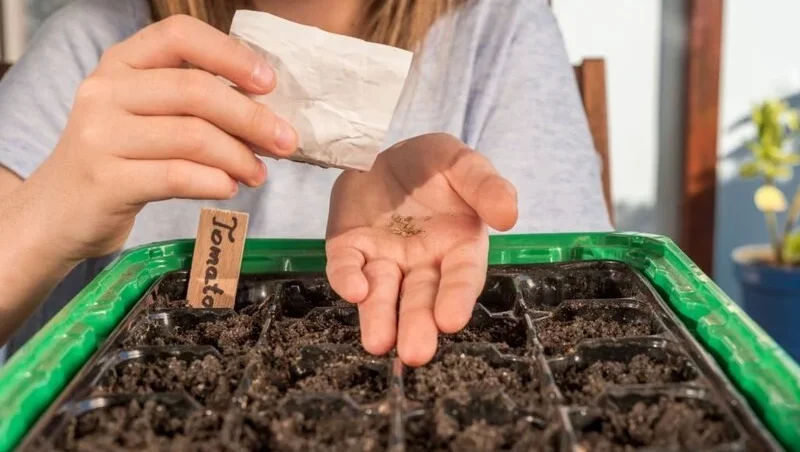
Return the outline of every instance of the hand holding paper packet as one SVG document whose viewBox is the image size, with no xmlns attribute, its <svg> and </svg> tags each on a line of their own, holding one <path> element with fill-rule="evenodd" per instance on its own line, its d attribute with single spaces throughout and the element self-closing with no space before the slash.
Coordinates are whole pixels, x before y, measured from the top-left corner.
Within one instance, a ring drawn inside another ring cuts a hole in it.
<svg viewBox="0 0 800 452">
<path fill-rule="evenodd" d="M 299 140 L 298 150 L 289 159 L 322 167 L 369 171 L 383 145 L 383 141 L 409 71 L 413 54 L 405 50 L 327 32 L 317 28 L 299 24 L 262 12 L 239 10 L 234 16 L 230 34 L 263 55 L 271 64 L 277 79 L 277 87 L 267 95 L 248 95 L 255 101 L 266 104 L 274 113 L 288 121 L 296 130 Z"/>
</svg>

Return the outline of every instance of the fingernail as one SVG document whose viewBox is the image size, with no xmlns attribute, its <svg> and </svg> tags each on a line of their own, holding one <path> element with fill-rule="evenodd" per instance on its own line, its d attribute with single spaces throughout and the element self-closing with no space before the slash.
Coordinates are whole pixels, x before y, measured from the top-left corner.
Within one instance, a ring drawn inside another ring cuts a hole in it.
<svg viewBox="0 0 800 452">
<path fill-rule="evenodd" d="M 257 159 L 257 165 L 256 174 L 253 181 L 253 185 L 261 185 L 265 181 L 266 177 L 267 170 L 266 165 L 261 159 Z"/>
<path fill-rule="evenodd" d="M 517 190 L 515 186 L 509 181 L 505 179 L 505 187 L 507 191 L 512 197 L 516 199 L 517 197 Z"/>
<path fill-rule="evenodd" d="M 267 63 L 263 61 L 259 61 L 254 70 L 252 77 L 254 83 L 260 88 L 265 90 L 270 89 L 273 85 L 275 79 L 275 75 L 273 70 Z"/>
<path fill-rule="evenodd" d="M 276 122 L 275 138 L 276 136 L 276 145 L 280 149 L 290 153 L 295 151 L 296 142 L 295 133 L 290 125 L 280 120 Z"/>
<path fill-rule="evenodd" d="M 238 192 L 239 188 L 239 187 L 238 183 L 234 180 L 232 180 L 231 183 L 232 184 L 230 198 L 231 198 L 235 197 Z"/>
</svg>

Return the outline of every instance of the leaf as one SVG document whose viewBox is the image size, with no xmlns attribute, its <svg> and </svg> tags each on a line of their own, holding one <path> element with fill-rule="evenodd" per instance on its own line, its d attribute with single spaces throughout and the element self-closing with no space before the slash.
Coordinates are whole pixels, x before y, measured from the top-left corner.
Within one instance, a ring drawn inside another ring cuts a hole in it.
<svg viewBox="0 0 800 452">
<path fill-rule="evenodd" d="M 760 105 L 758 106 L 753 107 L 751 115 L 752 119 L 752 120 L 757 127 L 760 127 L 763 122 L 763 118 L 764 118 L 762 111 L 762 107 Z"/>
<path fill-rule="evenodd" d="M 763 158 L 767 159 L 773 162 L 777 162 L 783 153 L 782 149 L 774 144 L 770 143 L 771 144 L 762 146 L 763 152 Z"/>
<path fill-rule="evenodd" d="M 800 127 L 800 116 L 797 110 L 790 110 L 786 115 L 786 119 L 788 128 L 792 131 L 797 131 Z"/>
<path fill-rule="evenodd" d="M 747 145 L 748 149 L 750 149 L 753 155 L 756 159 L 761 158 L 762 158 L 763 154 L 763 149 L 760 143 L 756 142 L 752 141 L 754 142 L 749 142 Z"/>
<path fill-rule="evenodd" d="M 784 212 L 787 208 L 787 201 L 785 196 L 781 190 L 772 185 L 763 185 L 757 189 L 754 195 L 754 202 L 759 211 L 766 213 L 769 212 Z"/>
<path fill-rule="evenodd" d="M 794 153 L 783 153 L 779 158 L 780 163 L 787 165 L 793 166 L 800 165 L 800 154 Z"/>
<path fill-rule="evenodd" d="M 774 118 L 778 118 L 782 113 L 788 109 L 788 104 L 785 102 L 778 99 L 772 99 L 767 101 L 767 108 L 770 114 Z"/>
<path fill-rule="evenodd" d="M 769 179 L 770 181 L 776 179 L 778 175 L 778 167 L 772 163 L 768 161 L 762 161 L 761 166 L 762 172 L 765 178 Z"/>
<path fill-rule="evenodd" d="M 739 169 L 739 176 L 746 179 L 758 177 L 762 174 L 760 166 L 757 161 L 751 161 L 745 163 L 741 165 Z"/>
<path fill-rule="evenodd" d="M 775 167 L 776 170 L 774 174 L 774 178 L 779 181 L 787 181 L 793 178 L 793 170 L 791 166 L 779 165 Z"/>
<path fill-rule="evenodd" d="M 785 237 L 782 253 L 784 258 L 784 262 L 795 264 L 800 262 L 800 230 L 796 230 Z"/>
</svg>

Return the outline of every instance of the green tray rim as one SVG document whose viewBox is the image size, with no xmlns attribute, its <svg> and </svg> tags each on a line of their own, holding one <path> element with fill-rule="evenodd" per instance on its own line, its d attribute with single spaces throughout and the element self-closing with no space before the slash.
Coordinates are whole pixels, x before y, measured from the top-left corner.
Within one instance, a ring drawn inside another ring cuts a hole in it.
<svg viewBox="0 0 800 452">
<path fill-rule="evenodd" d="M 489 264 L 527 264 L 606 259 L 626 263 L 643 273 L 660 293 L 689 330 L 712 356 L 773 434 L 789 450 L 800 451 L 800 366 L 668 238 L 649 234 L 615 232 L 611 233 L 590 233 L 499 235 L 490 237 Z M 107 267 L 10 359 L 0 371 L 0 452 L 12 450 L 131 308 L 160 276 L 168 272 L 189 268 L 195 240 L 181 239 L 142 246 L 125 251 Z M 314 271 L 325 270 L 324 240 L 247 239 L 243 262 L 242 273 Z"/>
</svg>

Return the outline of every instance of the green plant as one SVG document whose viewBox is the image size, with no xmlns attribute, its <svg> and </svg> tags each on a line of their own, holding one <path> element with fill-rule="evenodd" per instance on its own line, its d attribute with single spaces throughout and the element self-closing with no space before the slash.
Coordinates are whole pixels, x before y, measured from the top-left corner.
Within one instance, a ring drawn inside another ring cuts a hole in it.
<svg viewBox="0 0 800 452">
<path fill-rule="evenodd" d="M 757 208 L 764 214 L 770 236 L 774 262 L 780 265 L 800 263 L 800 230 L 796 230 L 797 219 L 800 214 L 800 185 L 795 191 L 790 206 L 782 190 L 776 186 L 777 182 L 791 179 L 793 175 L 793 168 L 800 164 L 800 155 L 792 150 L 790 145 L 792 137 L 800 128 L 800 116 L 797 110 L 790 109 L 786 103 L 778 100 L 769 100 L 755 107 L 752 113 L 752 120 L 757 128 L 757 138 L 748 144 L 753 158 L 740 166 L 739 173 L 742 178 L 762 178 L 764 182 L 755 192 L 754 199 Z M 786 212 L 783 230 L 779 230 L 778 213 Z"/>
</svg>

